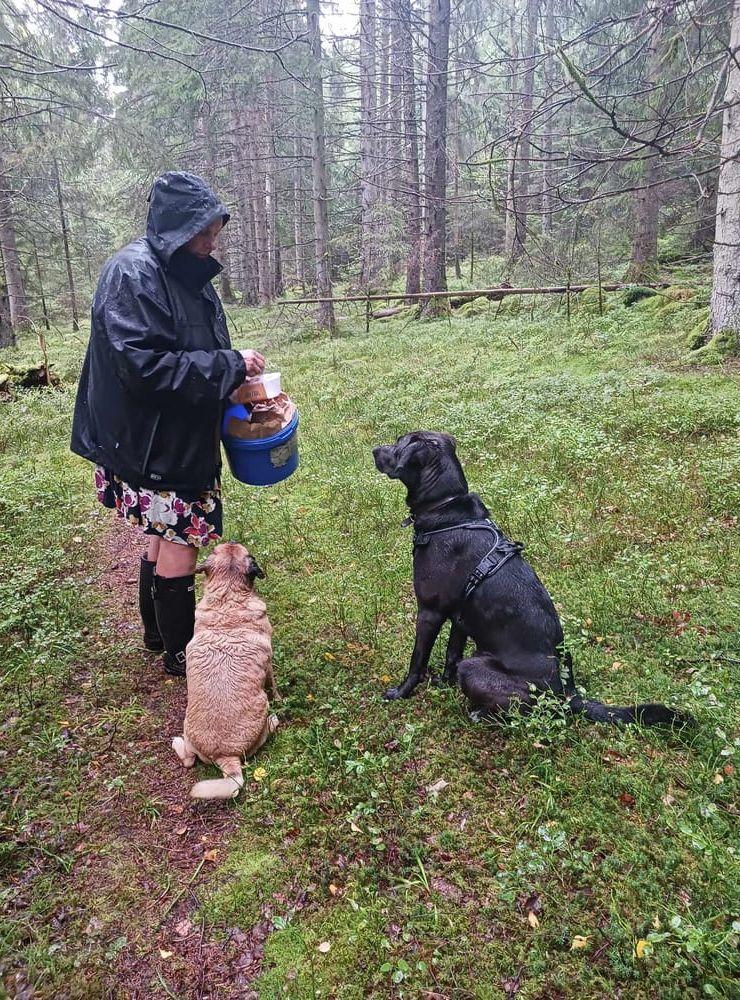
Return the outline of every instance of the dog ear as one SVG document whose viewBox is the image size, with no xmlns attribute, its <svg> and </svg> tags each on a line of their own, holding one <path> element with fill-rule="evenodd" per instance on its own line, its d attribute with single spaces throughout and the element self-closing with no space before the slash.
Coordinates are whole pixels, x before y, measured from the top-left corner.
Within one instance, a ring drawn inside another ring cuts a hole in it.
<svg viewBox="0 0 740 1000">
<path fill-rule="evenodd" d="M 248 558 L 248 563 L 245 575 L 250 584 L 254 583 L 255 578 L 264 579 L 266 575 L 255 559 L 250 555 Z"/>
<path fill-rule="evenodd" d="M 441 436 L 447 440 L 451 445 L 453 449 L 456 449 L 457 443 L 456 438 L 452 435 L 445 432 L 441 432 Z"/>
<path fill-rule="evenodd" d="M 210 564 L 210 557 L 197 565 L 194 571 L 195 574 L 203 573 L 208 579 L 212 571 L 212 567 Z"/>
<path fill-rule="evenodd" d="M 404 470 L 415 463 L 416 458 L 427 448 L 424 441 L 413 441 L 404 448 L 401 456 L 397 461 L 395 472 L 397 473 Z"/>
</svg>

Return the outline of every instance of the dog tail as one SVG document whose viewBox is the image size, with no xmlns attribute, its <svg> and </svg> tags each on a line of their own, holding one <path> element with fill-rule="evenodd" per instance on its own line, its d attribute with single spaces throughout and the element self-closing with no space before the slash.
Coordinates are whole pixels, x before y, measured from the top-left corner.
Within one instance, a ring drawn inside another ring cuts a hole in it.
<svg viewBox="0 0 740 1000">
<path fill-rule="evenodd" d="M 645 703 L 625 707 L 611 706 L 598 701 L 581 698 L 577 693 L 566 702 L 573 713 L 583 715 L 590 721 L 617 724 L 632 724 L 636 723 L 646 726 L 665 725 L 678 727 L 695 725 L 696 721 L 691 715 L 656 703 Z"/>
<path fill-rule="evenodd" d="M 244 784 L 241 762 L 238 757 L 220 757 L 215 762 L 225 776 L 223 778 L 200 781 L 194 785 L 190 792 L 190 798 L 204 800 L 224 800 L 236 797 Z"/>
</svg>

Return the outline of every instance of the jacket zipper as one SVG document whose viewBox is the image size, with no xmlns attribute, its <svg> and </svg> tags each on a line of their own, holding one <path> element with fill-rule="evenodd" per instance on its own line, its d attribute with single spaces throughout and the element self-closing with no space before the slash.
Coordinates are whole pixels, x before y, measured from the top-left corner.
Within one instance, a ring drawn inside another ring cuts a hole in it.
<svg viewBox="0 0 740 1000">
<path fill-rule="evenodd" d="M 158 429 L 162 414 L 160 410 L 156 415 L 156 416 L 152 430 L 150 434 L 148 444 L 142 464 L 142 475 L 146 475 L 156 433 Z"/>
</svg>

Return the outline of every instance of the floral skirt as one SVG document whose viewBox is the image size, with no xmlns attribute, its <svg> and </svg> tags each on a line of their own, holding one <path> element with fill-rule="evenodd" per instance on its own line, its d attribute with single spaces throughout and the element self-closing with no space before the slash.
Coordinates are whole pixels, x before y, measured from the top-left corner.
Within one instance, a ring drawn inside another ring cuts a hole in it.
<svg viewBox="0 0 740 1000">
<path fill-rule="evenodd" d="M 223 531 L 223 515 L 220 486 L 204 492 L 195 499 L 184 499 L 172 491 L 158 491 L 142 488 L 134 489 L 109 470 L 97 465 L 95 471 L 95 485 L 99 501 L 107 508 L 116 510 L 119 516 L 136 525 L 142 526 L 146 534 L 158 536 L 170 542 L 202 548 L 219 539 Z"/>
</svg>

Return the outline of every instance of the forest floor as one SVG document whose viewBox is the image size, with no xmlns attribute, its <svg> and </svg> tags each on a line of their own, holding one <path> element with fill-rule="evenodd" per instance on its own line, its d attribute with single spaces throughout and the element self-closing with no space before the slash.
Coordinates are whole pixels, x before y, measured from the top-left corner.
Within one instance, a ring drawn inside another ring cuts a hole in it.
<svg viewBox="0 0 740 1000">
<path fill-rule="evenodd" d="M 737 778 L 740 456 L 736 364 L 697 364 L 684 346 L 703 301 L 660 296 L 625 307 L 615 295 L 604 317 L 583 301 L 568 324 L 561 310 L 478 304 L 449 322 L 375 321 L 345 317 L 335 338 L 285 326 L 280 312 L 234 312 L 237 344 L 263 347 L 301 409 L 301 467 L 289 481 L 265 492 L 225 481 L 227 536 L 245 541 L 269 574 L 260 586 L 272 621 L 282 728 L 250 766 L 240 799 L 220 806 L 188 803 L 193 774 L 184 774 L 168 745 L 183 721 L 185 690 L 140 649 L 135 604 L 138 539 L 95 505 L 88 466 L 68 453 L 69 425 L 84 339 L 65 332 L 48 337 L 49 354 L 64 383 L 61 391 L 30 391 L 1 404 L 0 589 L 1 984 L 14 997 L 259 998 L 414 998 L 460 1000 L 730 997 L 736 995 L 738 919 Z M 458 692 L 424 687 L 410 702 L 384 704 L 381 691 L 404 674 L 412 643 L 414 608 L 402 488 L 375 473 L 370 448 L 421 427 L 453 432 L 470 483 L 511 536 L 519 538 L 560 608 L 579 683 L 592 695 L 618 704 L 657 699 L 692 711 L 700 726 L 684 733 L 590 725 L 543 709 L 500 728 L 471 724 Z M 31 337 L 16 357 L 36 357 Z"/>
</svg>

